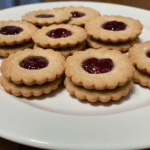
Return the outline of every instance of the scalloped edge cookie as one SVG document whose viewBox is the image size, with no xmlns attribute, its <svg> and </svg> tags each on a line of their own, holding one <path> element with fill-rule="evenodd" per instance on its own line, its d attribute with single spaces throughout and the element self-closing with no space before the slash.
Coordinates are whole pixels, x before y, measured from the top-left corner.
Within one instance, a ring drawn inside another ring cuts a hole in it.
<svg viewBox="0 0 150 150">
<path fill-rule="evenodd" d="M 86 40 L 87 36 L 86 32 L 83 28 L 73 25 L 62 24 L 58 25 L 52 25 L 48 27 L 44 27 L 41 29 L 37 30 L 37 31 L 32 37 L 32 38 L 35 43 L 36 44 L 41 46 L 42 47 L 47 48 L 49 47 L 54 48 L 71 47 L 75 46 L 76 44 L 80 44 L 84 42 Z M 58 28 L 64 28 L 72 32 L 72 35 L 64 38 L 51 38 L 46 35 L 46 34 L 52 30 L 56 29 Z"/>
<path fill-rule="evenodd" d="M 101 16 L 100 12 L 97 12 L 99 11 L 93 9 L 89 7 L 77 6 L 79 7 L 72 6 L 68 6 L 70 7 L 62 7 L 62 9 L 66 11 L 67 11 L 70 15 L 72 11 L 77 11 L 85 14 L 85 16 L 78 18 L 72 18 L 66 23 L 74 25 L 83 26 L 90 20 L 96 17 Z"/>
<path fill-rule="evenodd" d="M 146 86 L 150 88 L 150 74 L 149 74 L 145 72 L 143 72 L 139 70 L 136 68 L 135 67 L 135 71 L 133 75 L 133 81 L 142 85 L 142 86 Z"/>
<path fill-rule="evenodd" d="M 71 79 L 74 84 L 82 86 L 85 88 L 90 89 L 104 90 L 105 89 L 113 89 L 117 87 L 117 86 L 121 86 L 125 84 L 127 81 L 131 79 L 135 70 L 131 63 L 126 54 L 123 54 L 119 51 L 115 50 L 111 50 L 111 51 L 105 48 L 94 50 L 96 49 L 88 49 L 84 51 L 80 51 L 76 52 L 71 56 L 66 59 L 65 68 L 65 73 L 68 78 Z M 109 72 L 101 74 L 91 74 L 87 72 L 83 69 L 81 65 L 85 60 L 90 59 L 88 58 L 92 58 L 103 59 L 108 58 L 112 59 L 114 66 L 114 68 Z"/>
<path fill-rule="evenodd" d="M 112 15 L 113 16 L 104 15 L 104 16 L 93 19 L 87 23 L 86 22 L 85 29 L 86 30 L 88 35 L 92 36 L 94 39 L 99 40 L 106 42 L 110 42 L 114 43 L 121 42 L 125 42 L 129 40 L 133 40 L 141 34 L 143 26 L 140 22 L 141 21 L 137 20 L 128 17 L 118 16 L 120 15 L 116 16 Z M 124 22 L 127 26 L 128 27 L 124 30 L 120 31 L 116 31 L 106 30 L 102 28 L 102 25 L 109 21 L 119 21 Z"/>
<path fill-rule="evenodd" d="M 24 42 L 26 43 L 19 44 L 12 46 L 0 46 L 0 56 L 5 57 L 7 57 L 11 54 L 16 52 L 20 50 L 24 50 L 28 48 L 32 48 L 34 44 L 33 41 L 28 41 L 30 42 Z"/>
<path fill-rule="evenodd" d="M 89 47 L 96 49 L 102 48 L 106 48 L 110 50 L 117 50 L 122 52 L 129 51 L 127 50 L 135 44 L 135 43 L 139 43 L 140 42 L 139 38 L 137 38 L 131 41 L 124 42 L 114 43 L 108 42 L 104 42 L 97 40 L 93 39 L 93 38 L 88 36 L 87 39 L 87 43 Z"/>
<path fill-rule="evenodd" d="M 84 43 L 76 45 L 73 47 L 67 47 L 63 48 L 53 49 L 54 51 L 58 51 L 65 57 L 72 55 L 73 53 L 77 51 L 81 51 L 85 49 L 86 45 L 86 42 L 82 42 Z M 42 48 L 40 47 L 39 46 L 35 44 L 33 48 L 33 49 L 38 48 Z"/>
<path fill-rule="evenodd" d="M 41 85 L 33 85 L 29 86 L 22 84 L 18 85 L 13 83 L 14 82 L 9 81 L 5 78 L 2 75 L 1 78 L 1 84 L 5 91 L 8 93 L 12 94 L 16 96 L 20 96 L 29 97 L 33 95 L 34 96 L 39 96 L 43 94 L 47 94 L 51 92 L 52 90 L 56 90 L 57 89 L 59 84 L 62 82 L 62 78 L 59 78 L 51 82 L 47 82 Z"/>
<path fill-rule="evenodd" d="M 0 21 L 0 28 L 4 27 L 5 26 L 17 26 L 23 29 L 23 31 L 18 34 L 14 35 L 6 35 L 0 34 L 0 46 L 11 45 L 20 44 L 24 42 L 30 41 L 32 37 L 32 36 L 37 30 L 37 28 L 32 24 L 25 21 L 18 21 L 20 20 L 16 21 L 11 20 L 7 21 Z"/>
<path fill-rule="evenodd" d="M 71 17 L 72 15 L 69 13 L 65 11 L 60 9 L 58 10 L 52 9 L 54 10 L 47 9 L 45 10 L 31 11 L 22 16 L 22 20 L 25 21 L 27 21 L 35 25 L 44 26 L 44 25 L 46 26 L 54 24 L 58 24 L 68 21 Z M 46 14 L 50 15 L 48 14 L 54 15 L 54 17 L 48 18 L 37 18 L 36 15 L 40 15 L 41 14 Z"/>
<path fill-rule="evenodd" d="M 65 57 L 64 57 L 58 52 L 56 52 L 51 49 L 44 50 L 39 48 L 35 49 L 27 49 L 23 51 L 19 51 L 14 54 L 9 55 L 9 57 L 3 60 L 1 66 L 1 72 L 4 77 L 10 81 L 14 82 L 16 84 L 23 84 L 23 83 L 27 85 L 39 84 L 43 84 L 43 83 L 52 81 L 59 77 L 64 73 L 64 69 Z M 37 70 L 31 70 L 20 67 L 19 63 L 25 58 L 29 57 L 31 56 L 41 56 L 46 58 L 49 62 L 48 66 L 44 68 Z"/>
<path fill-rule="evenodd" d="M 130 59 L 134 66 L 135 66 L 141 71 L 142 71 L 146 72 L 150 74 L 150 58 L 146 56 L 146 53 L 150 51 L 150 41 L 147 41 L 143 43 L 136 44 L 131 48 L 129 49 L 129 53 L 128 55 Z"/>
<path fill-rule="evenodd" d="M 130 80 L 124 85 L 111 90 L 97 90 L 91 89 L 93 90 L 87 89 L 83 88 L 85 87 L 78 86 L 74 84 L 73 83 L 70 79 L 66 78 L 64 82 L 65 85 L 68 92 L 71 94 L 75 95 L 77 98 L 83 100 L 81 99 L 86 99 L 90 102 L 97 102 L 95 101 L 107 102 L 111 100 L 119 100 L 122 96 L 126 96 L 132 88 L 133 84 L 132 78 L 131 80 Z"/>
</svg>

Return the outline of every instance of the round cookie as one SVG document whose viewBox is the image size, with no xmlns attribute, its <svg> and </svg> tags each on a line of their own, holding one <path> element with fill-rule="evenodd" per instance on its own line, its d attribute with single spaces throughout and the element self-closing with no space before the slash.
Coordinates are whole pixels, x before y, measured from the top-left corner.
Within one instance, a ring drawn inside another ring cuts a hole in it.
<svg viewBox="0 0 150 150">
<path fill-rule="evenodd" d="M 135 40 L 124 42 L 113 43 L 109 42 L 104 42 L 97 40 L 93 39 L 92 37 L 88 36 L 87 39 L 87 43 L 89 47 L 96 49 L 102 48 L 106 48 L 110 50 L 117 50 L 123 52 L 127 51 L 130 47 L 132 47 L 135 43 L 139 43 L 139 38 L 136 38 Z"/>
<path fill-rule="evenodd" d="M 13 82 L 9 81 L 5 78 L 2 75 L 1 77 L 1 84 L 6 92 L 10 93 L 16 96 L 21 96 L 21 95 L 25 97 L 29 97 L 33 95 L 34 96 L 39 96 L 43 94 L 47 94 L 51 92 L 53 90 L 57 89 L 59 84 L 62 82 L 62 78 L 59 78 L 51 82 L 47 82 L 41 85 L 33 85 L 29 86 L 22 84 L 14 84 Z"/>
<path fill-rule="evenodd" d="M 44 26 L 52 25 L 53 24 L 58 24 L 68 21 L 71 17 L 72 15 L 69 13 L 65 11 L 60 9 L 58 10 L 52 9 L 54 10 L 47 9 L 46 10 L 42 10 L 34 11 L 29 12 L 22 16 L 22 20 L 25 21 L 27 21 L 35 25 Z"/>
<path fill-rule="evenodd" d="M 95 18 L 90 21 L 87 24 L 86 22 L 85 28 L 87 32 L 87 34 L 97 40 L 103 41 L 106 42 L 110 42 L 114 43 L 121 42 L 125 42 L 129 40 L 133 40 L 141 34 L 143 26 L 140 22 L 140 21 L 127 17 L 119 16 L 111 16 L 103 15 L 105 16 Z"/>
<path fill-rule="evenodd" d="M 28 48 L 32 48 L 34 44 L 33 41 L 28 41 L 30 42 L 24 42 L 26 43 L 19 44 L 12 46 L 0 46 L 0 56 L 5 57 L 7 57 L 11 54 L 16 52 L 20 50 L 24 50 Z"/>
<path fill-rule="evenodd" d="M 146 72 L 150 74 L 150 41 L 146 41 L 148 42 L 136 44 L 131 48 L 129 50 L 129 57 L 133 64 L 135 66 L 141 71 L 142 71 Z"/>
<path fill-rule="evenodd" d="M 76 7 L 74 6 L 71 6 L 67 7 L 62 7 L 62 9 L 66 11 L 70 14 L 72 14 L 72 15 L 71 19 L 67 22 L 69 24 L 81 26 L 83 26 L 90 20 L 96 17 L 100 16 L 100 13 L 97 11 L 91 8 L 87 7 L 80 6 Z"/>
<path fill-rule="evenodd" d="M 82 100 L 82 99 L 86 99 L 90 102 L 95 102 L 99 100 L 99 101 L 103 102 L 107 102 L 111 100 L 111 99 L 114 100 L 119 100 L 122 96 L 126 96 L 129 92 L 133 85 L 133 84 L 132 80 L 130 80 L 126 83 L 125 84 L 125 85 L 118 87 L 117 87 L 114 89 L 109 90 L 107 89 L 108 90 L 103 90 L 85 89 L 84 87 L 75 85 L 70 79 L 66 78 L 64 82 L 65 85 L 67 90 L 69 93 L 74 95 L 78 98 Z"/>
<path fill-rule="evenodd" d="M 10 20 L 8 21 L 0 21 L 0 46 L 11 45 L 20 44 L 31 40 L 32 35 L 36 32 L 37 28 L 33 25 L 30 23 L 23 21 L 16 21 Z"/>
<path fill-rule="evenodd" d="M 82 86 L 88 89 L 98 89 L 96 90 L 113 89 L 117 87 L 117 86 L 121 86 L 125 84 L 129 79 L 131 79 L 135 70 L 132 64 L 129 60 L 127 55 L 123 54 L 119 51 L 115 50 L 111 50 L 111 51 L 105 48 L 102 48 L 97 50 L 93 49 L 89 49 L 85 51 L 80 51 L 76 52 L 71 56 L 66 59 L 65 68 L 65 73 L 68 78 L 71 79 L 74 84 Z"/>
<path fill-rule="evenodd" d="M 1 72 L 4 77 L 8 80 L 13 82 L 16 84 L 24 84 L 29 85 L 38 84 L 42 84 L 46 82 L 50 82 L 55 80 L 57 78 L 61 77 L 64 71 L 64 67 L 65 59 L 59 52 L 56 52 L 50 49 L 45 50 L 38 48 L 36 49 L 27 49 L 23 51 L 19 51 L 14 54 L 12 54 L 7 58 L 2 61 L 1 68 Z"/>
<path fill-rule="evenodd" d="M 47 48 L 49 47 L 54 48 L 71 47 L 75 46 L 75 45 L 83 43 L 86 40 L 87 36 L 86 32 L 83 28 L 73 25 L 61 24 L 59 25 L 52 25 L 48 27 L 44 27 L 41 29 L 37 30 L 37 31 L 32 37 L 32 38 L 35 43 L 36 44 L 41 46 L 42 47 Z"/>
</svg>

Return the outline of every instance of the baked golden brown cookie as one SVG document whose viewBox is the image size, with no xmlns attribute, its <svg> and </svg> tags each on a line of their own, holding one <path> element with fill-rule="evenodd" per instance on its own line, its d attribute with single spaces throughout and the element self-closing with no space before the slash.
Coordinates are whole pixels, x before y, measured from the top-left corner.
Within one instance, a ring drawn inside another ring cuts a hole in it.
<svg viewBox="0 0 150 150">
<path fill-rule="evenodd" d="M 140 21 L 127 17 L 119 16 L 113 16 L 115 15 L 110 16 L 104 15 L 105 16 L 95 18 L 86 23 L 85 28 L 87 32 L 87 34 L 97 40 L 103 41 L 106 42 L 110 42 L 114 43 L 121 42 L 125 42 L 130 40 L 134 40 L 136 38 L 141 34 L 143 26 L 140 22 Z"/>
<path fill-rule="evenodd" d="M 115 50 L 111 50 L 111 51 L 105 48 L 94 50 L 96 49 L 89 49 L 84 51 L 80 51 L 76 52 L 71 56 L 66 59 L 65 68 L 65 73 L 68 78 L 71 79 L 74 84 L 82 86 L 85 88 L 90 89 L 102 90 L 107 89 L 113 89 L 117 87 L 117 86 L 121 86 L 125 84 L 127 81 L 131 79 L 135 70 L 131 63 L 126 54 L 123 54 L 119 51 Z"/>
<path fill-rule="evenodd" d="M 1 72 L 4 77 L 5 78 L 10 81 L 14 82 L 16 84 L 24 84 L 29 85 L 38 84 L 42 84 L 46 82 L 50 82 L 55 80 L 57 78 L 61 77 L 64 71 L 64 67 L 65 59 L 59 52 L 56 52 L 50 49 L 46 50 L 45 50 L 38 48 L 36 49 L 27 49 L 23 51 L 19 51 L 14 54 L 9 55 L 9 57 L 3 60 L 1 66 Z"/>
<path fill-rule="evenodd" d="M 74 25 L 63 24 L 59 24 L 61 25 L 52 25 L 48 27 L 44 27 L 41 29 L 37 30 L 37 31 L 32 37 L 32 38 L 35 43 L 36 44 L 42 47 L 47 48 L 51 47 L 52 48 L 72 47 L 78 44 L 80 44 L 84 42 L 86 40 L 87 36 L 86 31 L 82 28 Z"/>
<path fill-rule="evenodd" d="M 25 21 L 27 21 L 35 25 L 44 26 L 52 25 L 53 24 L 58 24 L 68 21 L 71 17 L 72 15 L 64 10 L 58 9 L 60 10 L 54 10 L 56 9 L 50 10 L 51 9 L 47 9 L 45 10 L 41 10 L 29 12 L 22 16 L 22 20 Z"/>
<path fill-rule="evenodd" d="M 10 20 L 8 21 L 0 21 L 0 46 L 11 45 L 20 44 L 31 40 L 32 35 L 36 32 L 37 28 L 33 25 L 30 23 L 23 21 L 16 21 Z"/>
</svg>

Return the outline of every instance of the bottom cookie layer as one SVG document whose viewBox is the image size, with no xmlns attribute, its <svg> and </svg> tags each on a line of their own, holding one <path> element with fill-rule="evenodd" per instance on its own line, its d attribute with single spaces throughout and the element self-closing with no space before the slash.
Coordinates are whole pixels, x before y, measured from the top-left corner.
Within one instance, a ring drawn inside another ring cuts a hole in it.
<svg viewBox="0 0 150 150">
<path fill-rule="evenodd" d="M 122 96 L 126 96 L 129 92 L 133 85 L 133 81 L 131 80 L 128 81 L 125 85 L 117 87 L 118 88 L 107 90 L 95 90 L 85 89 L 84 87 L 75 85 L 70 79 L 66 78 L 64 82 L 65 85 L 67 90 L 70 94 L 74 94 L 78 99 L 86 99 L 91 102 L 95 102 L 99 100 L 99 101 L 103 102 L 107 102 L 111 100 L 119 100 Z"/>
<path fill-rule="evenodd" d="M 133 75 L 133 81 L 138 83 L 142 85 L 142 86 L 146 86 L 150 87 L 150 74 L 149 74 L 145 72 L 140 71 L 136 68 L 135 67 L 135 71 Z"/>
<path fill-rule="evenodd" d="M 87 43 L 89 47 L 97 49 L 102 48 L 108 48 L 110 50 L 116 50 L 124 52 L 126 51 L 136 43 L 139 43 L 139 38 L 136 38 L 135 40 L 124 42 L 115 43 L 105 42 L 100 41 L 96 40 L 91 37 L 88 37 L 87 39 Z"/>
<path fill-rule="evenodd" d="M 76 45 L 73 47 L 58 48 L 57 49 L 51 48 L 49 49 L 52 49 L 56 51 L 58 51 L 65 57 L 72 55 L 74 52 L 84 50 L 86 46 L 86 42 L 84 42 L 84 43 Z M 34 46 L 34 50 L 36 48 L 43 48 L 35 44 Z M 44 47 L 43 49 L 45 49 Z"/>
<path fill-rule="evenodd" d="M 34 44 L 33 41 L 28 41 L 30 42 L 24 42 L 26 43 L 19 44 L 12 46 L 0 46 L 0 56 L 5 57 L 7 57 L 11 54 L 16 52 L 20 50 L 23 50 L 28 48 L 32 48 Z"/>
<path fill-rule="evenodd" d="M 29 86 L 22 84 L 18 85 L 13 83 L 14 82 L 9 81 L 2 76 L 1 77 L 1 84 L 5 91 L 12 94 L 16 96 L 21 96 L 21 95 L 25 97 L 29 97 L 33 95 L 34 96 L 40 96 L 42 94 L 47 94 L 51 92 L 53 90 L 57 89 L 59 84 L 62 82 L 62 78 L 59 78 L 51 82 L 47 82 L 41 85 L 35 85 L 37 84 Z"/>
</svg>

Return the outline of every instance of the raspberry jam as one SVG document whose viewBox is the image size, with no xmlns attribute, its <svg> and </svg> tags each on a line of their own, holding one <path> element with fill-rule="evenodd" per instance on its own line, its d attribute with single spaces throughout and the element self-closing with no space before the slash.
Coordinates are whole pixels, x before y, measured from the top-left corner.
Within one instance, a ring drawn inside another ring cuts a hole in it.
<svg viewBox="0 0 150 150">
<path fill-rule="evenodd" d="M 114 31 L 119 31 L 127 29 L 126 28 L 126 24 L 122 22 L 114 21 L 111 21 L 107 22 L 104 24 L 102 26 L 103 29 Z"/>
<path fill-rule="evenodd" d="M 23 29 L 19 27 L 15 26 L 5 26 L 1 28 L 0 29 L 0 34 L 7 35 L 14 35 L 18 34 L 23 31 Z"/>
<path fill-rule="evenodd" d="M 64 38 L 72 35 L 71 31 L 68 30 L 63 28 L 57 28 L 59 29 L 52 30 L 47 34 L 49 37 L 54 38 Z"/>
<path fill-rule="evenodd" d="M 72 11 L 71 14 L 72 14 L 72 18 L 79 18 L 85 16 L 85 14 L 77 11 Z"/>
<path fill-rule="evenodd" d="M 38 18 L 50 18 L 54 17 L 54 15 L 48 14 L 42 14 L 35 16 Z"/>
<path fill-rule="evenodd" d="M 103 59 L 92 58 L 88 59 L 82 63 L 82 68 L 86 71 L 91 74 L 97 74 L 110 72 L 114 66 L 112 60 L 108 58 L 104 59 Z"/>
<path fill-rule="evenodd" d="M 148 53 L 147 51 L 147 55 L 146 53 L 147 57 L 149 57 L 150 59 L 150 51 Z"/>
<path fill-rule="evenodd" d="M 33 70 L 38 70 L 44 68 L 48 66 L 48 62 L 47 59 L 41 56 L 31 56 L 33 57 L 29 57 L 22 60 L 20 64 L 21 67 L 26 69 Z"/>
</svg>

